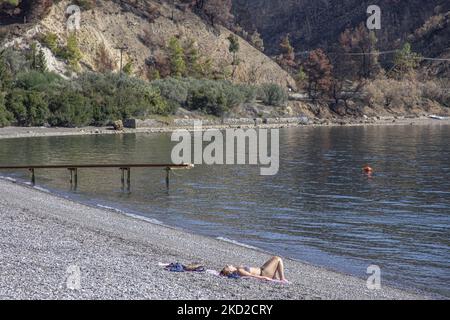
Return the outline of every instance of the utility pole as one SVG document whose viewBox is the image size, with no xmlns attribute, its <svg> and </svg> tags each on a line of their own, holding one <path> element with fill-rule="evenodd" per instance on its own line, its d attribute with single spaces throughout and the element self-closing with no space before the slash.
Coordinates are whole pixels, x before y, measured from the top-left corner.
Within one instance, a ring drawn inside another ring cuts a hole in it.
<svg viewBox="0 0 450 320">
<path fill-rule="evenodd" d="M 124 45 L 125 46 L 117 47 L 116 49 L 120 50 L 120 77 L 122 77 L 123 67 L 123 52 L 128 50 L 128 46 Z"/>
<path fill-rule="evenodd" d="M 122 98 L 122 82 L 123 64 L 123 52 L 127 50 L 128 50 L 128 46 L 124 45 L 123 45 L 119 47 L 116 47 L 116 49 L 120 50 L 120 72 L 118 84 L 119 94 L 119 102 L 118 100 L 119 107 L 122 107 L 123 103 Z"/>
</svg>

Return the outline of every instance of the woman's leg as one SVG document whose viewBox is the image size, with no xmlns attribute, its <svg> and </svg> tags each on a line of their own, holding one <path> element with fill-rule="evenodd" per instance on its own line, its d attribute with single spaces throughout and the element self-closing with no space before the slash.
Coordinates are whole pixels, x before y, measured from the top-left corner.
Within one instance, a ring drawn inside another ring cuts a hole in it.
<svg viewBox="0 0 450 320">
<path fill-rule="evenodd" d="M 279 280 L 283 280 L 282 281 L 286 280 L 284 273 L 284 264 L 281 258 L 280 257 L 279 263 L 277 268 L 278 276 Z"/>
<path fill-rule="evenodd" d="M 269 260 L 261 267 L 262 271 L 262 276 L 268 277 L 274 279 L 284 280 L 284 267 L 282 259 L 279 257 L 273 257 Z"/>
</svg>

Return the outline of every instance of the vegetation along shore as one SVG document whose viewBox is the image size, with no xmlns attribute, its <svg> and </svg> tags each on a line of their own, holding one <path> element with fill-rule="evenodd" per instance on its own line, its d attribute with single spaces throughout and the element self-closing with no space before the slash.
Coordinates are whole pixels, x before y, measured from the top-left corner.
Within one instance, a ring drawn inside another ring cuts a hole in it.
<svg viewBox="0 0 450 320">
<path fill-rule="evenodd" d="M 388 41 L 393 35 L 366 29 L 363 23 L 342 28 L 340 34 L 327 35 L 326 45 L 314 45 L 312 36 L 306 52 L 295 37 L 287 33 L 273 34 L 277 29 L 261 34 L 247 23 L 246 12 L 239 1 L 74 1 L 81 9 L 80 26 L 72 30 L 67 23 L 66 9 L 71 1 L 35 1 L 28 6 L 22 1 L 0 1 L 0 126 L 47 126 L 64 127 L 103 126 L 133 118 L 145 120 L 161 117 L 190 118 L 206 117 L 219 119 L 234 118 L 275 118 L 306 117 L 324 122 L 358 122 L 381 117 L 418 117 L 431 114 L 450 116 L 447 48 L 441 44 L 449 19 L 446 6 L 427 5 L 423 12 L 428 18 L 422 21 L 414 21 L 415 31 L 404 36 L 400 42 Z M 436 39 L 432 52 L 425 51 L 427 39 Z M 262 9 L 258 4 L 248 4 L 258 11 Z"/>
</svg>

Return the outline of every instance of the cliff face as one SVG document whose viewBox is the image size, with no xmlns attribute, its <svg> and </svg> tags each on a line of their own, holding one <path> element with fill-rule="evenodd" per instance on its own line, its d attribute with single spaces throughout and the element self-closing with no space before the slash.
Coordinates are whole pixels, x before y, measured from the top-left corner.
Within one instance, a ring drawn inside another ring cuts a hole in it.
<svg viewBox="0 0 450 320">
<path fill-rule="evenodd" d="M 406 1 L 396 0 L 344 0 L 340 1 L 322 0 L 233 0 L 233 9 L 237 22 L 245 29 L 250 31 L 256 29 L 262 34 L 267 52 L 271 54 L 277 53 L 280 41 L 288 33 L 292 42 L 297 51 L 301 51 L 319 47 L 328 48 L 336 42 L 341 32 L 347 28 L 356 26 L 367 19 L 366 11 L 368 6 L 373 4 L 379 5 L 382 11 L 382 30 L 377 31 L 380 48 L 388 50 L 396 47 L 398 43 L 404 40 L 434 15 L 450 11 L 450 2 L 446 0 L 410 0 Z"/>
</svg>

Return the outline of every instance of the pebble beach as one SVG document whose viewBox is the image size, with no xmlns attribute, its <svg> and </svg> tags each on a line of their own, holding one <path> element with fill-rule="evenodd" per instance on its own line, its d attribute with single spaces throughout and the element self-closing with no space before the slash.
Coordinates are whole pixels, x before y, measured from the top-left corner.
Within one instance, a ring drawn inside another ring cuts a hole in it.
<svg viewBox="0 0 450 320">
<path fill-rule="evenodd" d="M 156 224 L 110 210 L 91 207 L 24 185 L 0 179 L 0 299 L 228 299 L 299 299 L 427 299 L 425 295 L 409 292 L 383 285 L 380 290 L 368 290 L 366 280 L 285 258 L 286 275 L 290 283 L 284 284 L 254 279 L 228 279 L 209 273 L 174 273 L 166 271 L 160 264 L 174 262 L 203 264 L 207 269 L 219 270 L 226 264 L 261 266 L 272 254 L 219 240 L 193 234 L 183 230 Z M 74 270 L 79 270 L 79 286 L 74 288 L 70 285 Z"/>
</svg>

